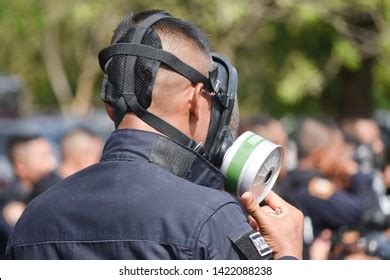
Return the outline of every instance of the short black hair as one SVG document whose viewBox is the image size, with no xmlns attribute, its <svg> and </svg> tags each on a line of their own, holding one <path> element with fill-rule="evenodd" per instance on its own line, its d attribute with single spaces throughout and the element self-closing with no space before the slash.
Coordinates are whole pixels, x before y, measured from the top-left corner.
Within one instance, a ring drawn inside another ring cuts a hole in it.
<svg viewBox="0 0 390 280">
<path fill-rule="evenodd" d="M 135 14 L 131 13 L 122 20 L 114 31 L 112 38 L 111 43 L 114 43 L 131 29 L 136 27 L 142 21 L 152 15 L 157 14 L 164 14 L 170 16 L 170 17 L 162 19 L 157 22 L 150 28 L 154 30 L 158 30 L 168 34 L 172 34 L 181 37 L 181 38 L 190 40 L 196 44 L 201 50 L 208 54 L 210 52 L 211 48 L 210 42 L 208 36 L 199 28 L 192 23 L 184 20 L 173 17 L 169 12 L 162 10 L 151 10 L 147 11 L 143 11 Z"/>
<path fill-rule="evenodd" d="M 98 138 L 99 136 L 95 131 L 88 127 L 84 126 L 76 126 L 67 130 L 62 136 L 61 140 L 75 133 L 82 133 L 89 136 L 90 137 L 96 137 Z"/>
<path fill-rule="evenodd" d="M 15 162 L 14 161 L 14 158 L 13 153 L 16 147 L 22 145 L 26 144 L 30 142 L 38 139 L 43 138 L 43 136 L 38 134 L 33 134 L 35 135 L 14 135 L 10 137 L 9 138 L 7 141 L 6 148 L 6 152 L 7 156 L 11 163 Z"/>
<path fill-rule="evenodd" d="M 298 159 L 303 159 L 311 155 L 314 150 L 318 147 L 326 145 L 330 143 L 330 134 L 332 130 L 337 128 L 337 126 L 334 122 L 329 119 L 320 117 L 307 117 L 300 120 L 298 127 L 295 133 L 295 139 L 297 144 L 298 154 Z"/>
</svg>

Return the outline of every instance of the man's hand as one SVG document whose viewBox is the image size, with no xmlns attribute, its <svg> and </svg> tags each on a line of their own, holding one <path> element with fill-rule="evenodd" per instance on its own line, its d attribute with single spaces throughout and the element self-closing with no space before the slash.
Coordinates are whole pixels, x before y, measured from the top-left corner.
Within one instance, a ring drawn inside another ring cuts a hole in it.
<svg viewBox="0 0 390 280">
<path fill-rule="evenodd" d="M 266 206 L 260 207 L 255 200 L 252 194 L 248 192 L 244 193 L 241 197 L 241 202 L 250 215 L 249 222 L 255 229 L 259 230 L 268 244 L 272 249 L 274 253 L 274 258 L 278 259 L 284 256 L 292 256 L 301 259 L 302 257 L 303 243 L 303 216 L 302 212 L 285 201 L 273 192 L 271 192 L 265 199 Z"/>
<path fill-rule="evenodd" d="M 310 247 L 309 251 L 309 255 L 311 260 L 326 260 L 328 259 L 332 244 L 332 231 L 329 229 L 324 229 L 320 234 L 313 242 Z"/>
</svg>

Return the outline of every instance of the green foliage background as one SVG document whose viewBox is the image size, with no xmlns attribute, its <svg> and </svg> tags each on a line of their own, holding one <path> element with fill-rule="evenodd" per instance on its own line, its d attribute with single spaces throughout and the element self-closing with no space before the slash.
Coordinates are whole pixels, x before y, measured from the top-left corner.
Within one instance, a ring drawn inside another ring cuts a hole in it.
<svg viewBox="0 0 390 280">
<path fill-rule="evenodd" d="M 95 54 L 108 44 L 111 32 L 125 14 L 146 9 L 162 9 L 170 11 L 174 15 L 192 21 L 204 29 L 210 36 L 215 51 L 223 53 L 231 59 L 238 69 L 240 78 L 239 91 L 241 112 L 244 116 L 258 112 L 269 112 L 277 116 L 321 112 L 337 115 L 347 103 L 343 98 L 345 91 L 344 83 L 354 83 L 353 79 L 346 82 L 341 73 L 347 72 L 352 75 L 367 67 L 365 61 L 371 61 L 368 71 L 372 84 L 368 88 L 368 95 L 373 101 L 372 108 L 390 109 L 390 0 L 319 0 L 315 1 L 283 0 L 266 1 L 256 0 L 235 1 L 231 0 L 134 0 L 130 1 L 112 0 L 62 0 L 56 1 L 44 0 L 0 0 L 0 73 L 13 73 L 21 76 L 31 96 L 31 102 L 34 109 L 58 108 L 59 103 L 54 94 L 43 60 L 45 53 L 43 44 L 46 31 L 55 26 L 59 34 L 60 52 L 72 92 L 76 89 L 86 50 L 90 48 Z M 93 102 L 98 105 L 101 74 L 97 74 L 94 81 Z M 96 40 L 98 34 L 104 40 Z"/>
</svg>

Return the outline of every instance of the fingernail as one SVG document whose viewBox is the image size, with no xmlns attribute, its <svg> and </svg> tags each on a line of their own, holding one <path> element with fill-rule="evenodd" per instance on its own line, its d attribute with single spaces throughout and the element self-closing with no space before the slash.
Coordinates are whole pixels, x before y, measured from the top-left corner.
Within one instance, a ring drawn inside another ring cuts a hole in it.
<svg viewBox="0 0 390 280">
<path fill-rule="evenodd" d="M 251 194 L 249 192 L 245 192 L 241 197 L 241 200 L 247 203 L 249 203 L 251 199 Z"/>
</svg>

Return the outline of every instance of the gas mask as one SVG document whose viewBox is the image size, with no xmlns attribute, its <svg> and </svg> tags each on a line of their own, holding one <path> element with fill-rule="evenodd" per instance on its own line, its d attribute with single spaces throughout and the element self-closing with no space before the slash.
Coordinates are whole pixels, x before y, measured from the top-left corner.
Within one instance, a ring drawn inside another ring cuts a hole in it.
<svg viewBox="0 0 390 280">
<path fill-rule="evenodd" d="M 283 157 L 283 151 L 282 147 L 271 142 L 252 132 L 247 131 L 237 138 L 238 125 L 239 121 L 239 113 L 237 96 L 238 78 L 237 72 L 233 65 L 225 58 L 218 54 L 213 53 L 212 56 L 215 66 L 214 70 L 210 74 L 210 81 L 214 90 L 213 104 L 208 135 L 205 145 L 209 160 L 226 176 L 225 189 L 239 197 L 246 191 L 250 191 L 259 203 L 263 200 L 272 188 L 282 167 Z"/>
<path fill-rule="evenodd" d="M 163 13 L 156 13 L 146 18 L 131 30 L 131 34 L 124 34 L 122 38 L 128 36 L 126 40 L 119 40 L 99 53 L 99 61 L 101 69 L 106 73 L 103 82 L 102 99 L 114 108 L 115 116 L 115 124 L 117 128 L 127 112 L 131 112 L 155 129 L 178 143 L 199 154 L 221 170 L 227 178 L 226 183 L 226 190 L 240 195 L 248 189 L 254 194 L 259 202 L 263 199 L 274 183 L 280 170 L 282 159 L 282 151 L 280 147 L 250 132 L 246 132 L 236 140 L 239 117 L 237 95 L 238 76 L 235 68 L 228 60 L 221 55 L 214 53 L 210 53 L 214 66 L 207 77 L 172 54 L 161 49 L 161 42 L 158 35 L 150 26 L 161 20 L 169 20 L 170 15 Z M 151 91 L 160 62 L 190 80 L 193 84 L 202 83 L 205 89 L 212 97 L 212 107 L 209 128 L 205 143 L 198 143 L 173 126 L 146 110 L 151 104 Z M 148 92 L 141 95 L 139 89 L 139 85 L 149 79 Z M 110 78 L 119 75 L 123 75 L 123 81 L 117 83 Z M 136 79 L 136 75 L 143 71 L 144 79 Z M 139 68 L 143 62 L 143 67 Z"/>
</svg>

